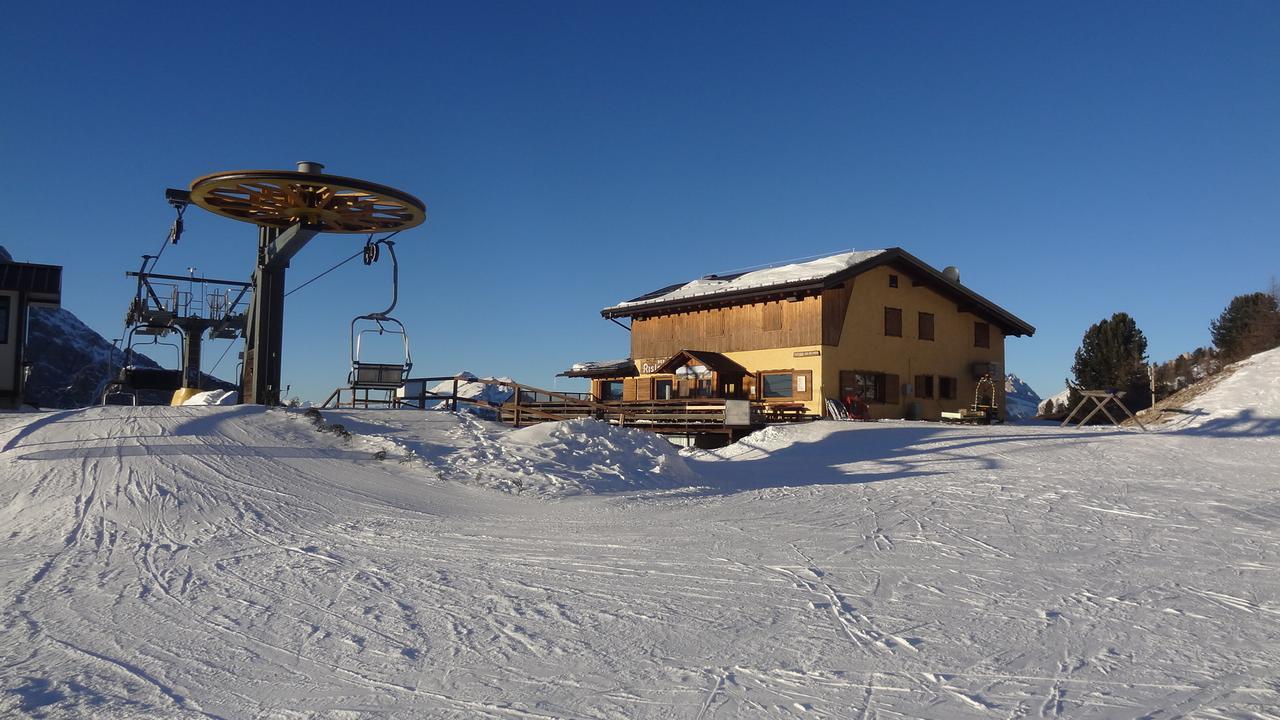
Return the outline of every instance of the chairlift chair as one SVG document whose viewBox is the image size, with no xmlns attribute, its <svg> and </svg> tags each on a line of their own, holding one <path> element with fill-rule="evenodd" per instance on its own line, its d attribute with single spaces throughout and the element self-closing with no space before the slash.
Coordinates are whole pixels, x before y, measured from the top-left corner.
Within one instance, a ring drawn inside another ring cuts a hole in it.
<svg viewBox="0 0 1280 720">
<path fill-rule="evenodd" d="M 393 267 L 391 304 L 386 310 L 358 316 L 351 321 L 351 366 L 348 381 L 352 390 L 374 390 L 393 391 L 401 387 L 408 378 L 412 365 L 408 333 L 403 323 L 390 315 L 398 302 L 398 262 L 394 250 L 394 242 L 385 239 L 366 243 L 364 261 L 367 266 L 379 259 L 379 245 L 385 245 L 390 253 Z M 365 335 L 375 332 L 379 335 L 389 334 L 400 336 L 403 348 L 403 361 L 394 363 L 388 362 L 371 362 L 362 356 L 362 341 Z"/>
<path fill-rule="evenodd" d="M 351 369 L 349 375 L 350 386 L 354 389 L 372 389 L 393 390 L 402 386 L 407 378 L 412 367 L 408 336 L 404 325 L 398 320 L 380 313 L 357 316 L 351 323 L 352 341 Z M 400 335 L 402 341 L 404 361 L 400 363 L 362 361 L 361 347 L 363 336 L 370 333 Z M 361 325 L 368 325 L 373 325 L 357 328 Z"/>
<path fill-rule="evenodd" d="M 127 337 L 124 355 L 124 363 L 115 379 L 108 383 L 102 398 L 102 404 L 123 405 L 138 405 L 137 390 L 151 390 L 173 392 L 182 387 L 183 374 L 181 369 L 174 370 L 155 368 L 137 367 L 131 363 L 136 344 L 161 345 L 173 348 L 180 359 L 182 350 L 178 344 L 170 342 L 163 342 L 159 339 L 171 331 L 181 334 L 181 330 L 171 326 L 139 325 L 130 329 Z M 152 341 L 145 343 L 135 343 L 135 336 L 150 336 Z"/>
</svg>

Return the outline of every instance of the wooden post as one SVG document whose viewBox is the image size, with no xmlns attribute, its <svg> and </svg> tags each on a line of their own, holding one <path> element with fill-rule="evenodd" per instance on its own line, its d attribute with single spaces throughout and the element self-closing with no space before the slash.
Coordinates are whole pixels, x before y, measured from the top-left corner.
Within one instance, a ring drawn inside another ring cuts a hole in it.
<svg viewBox="0 0 1280 720">
<path fill-rule="evenodd" d="M 456 376 L 453 380 L 453 385 L 451 401 L 451 408 L 453 412 L 457 412 L 458 388 L 458 379 Z M 425 390 L 425 383 L 424 388 Z"/>
</svg>

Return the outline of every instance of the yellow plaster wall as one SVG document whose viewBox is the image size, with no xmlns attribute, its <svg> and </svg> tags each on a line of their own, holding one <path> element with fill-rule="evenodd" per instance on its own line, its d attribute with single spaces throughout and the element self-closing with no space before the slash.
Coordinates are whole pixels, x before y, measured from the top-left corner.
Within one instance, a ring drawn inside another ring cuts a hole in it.
<svg viewBox="0 0 1280 720">
<path fill-rule="evenodd" d="M 871 415 L 876 418 L 904 418 L 910 403 L 919 401 L 924 419 L 939 419 L 942 410 L 952 411 L 972 404 L 977 381 L 972 375 L 971 364 L 977 362 L 996 362 L 1004 369 L 1004 335 L 993 324 L 990 329 L 990 348 L 977 348 L 973 344 L 974 322 L 984 320 L 971 313 L 959 312 L 955 302 L 924 286 L 914 287 L 908 275 L 889 267 L 878 267 L 861 274 L 852 280 L 850 302 L 838 346 L 823 346 L 822 381 L 819 387 L 827 397 L 838 397 L 840 370 L 861 370 L 895 374 L 899 376 L 900 402 L 896 404 L 870 403 Z M 930 399 L 909 396 L 902 387 L 913 382 L 916 374 L 935 375 L 934 397 Z M 902 337 L 885 336 L 884 331 L 884 310 L 886 306 L 902 309 Z M 918 340 L 918 314 L 921 310 L 935 315 L 935 340 Z M 956 399 L 938 400 L 939 376 L 955 377 L 958 382 Z M 994 378 L 1001 415 L 1004 410 L 1004 381 L 1003 376 Z M 898 274 L 898 288 L 889 287 L 890 274 Z"/>
</svg>

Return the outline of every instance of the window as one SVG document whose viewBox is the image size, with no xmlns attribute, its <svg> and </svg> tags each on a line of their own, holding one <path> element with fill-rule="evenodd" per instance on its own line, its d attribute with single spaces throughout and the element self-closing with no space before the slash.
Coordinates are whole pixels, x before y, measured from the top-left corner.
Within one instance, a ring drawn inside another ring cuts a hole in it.
<svg viewBox="0 0 1280 720">
<path fill-rule="evenodd" d="M 956 378 L 948 377 L 939 377 L 939 397 L 943 399 L 955 399 L 957 391 L 957 382 Z"/>
<path fill-rule="evenodd" d="M 767 398 L 791 398 L 793 394 L 793 375 L 789 373 L 771 373 L 762 375 L 761 379 L 762 397 Z"/>
<path fill-rule="evenodd" d="M 934 394 L 934 377 L 931 375 L 916 375 L 914 379 L 914 395 L 919 398 L 933 398 Z"/>
<path fill-rule="evenodd" d="M 768 400 L 790 400 L 805 401 L 813 399 L 812 370 L 778 370 L 776 371 L 766 371 L 759 373 L 759 382 L 760 398 Z"/>
<path fill-rule="evenodd" d="M 889 280 L 889 288 L 896 288 L 899 286 L 898 281 L 898 275 L 894 274 L 891 274 L 888 276 Z"/>
<path fill-rule="evenodd" d="M 861 393 L 866 401 L 883 401 L 884 395 L 884 375 L 880 373 L 855 373 L 855 386 Z"/>
<path fill-rule="evenodd" d="M 860 393 L 866 402 L 883 402 L 885 396 L 886 378 L 884 373 L 865 371 L 840 371 L 840 399 L 843 403 L 848 396 Z"/>
<path fill-rule="evenodd" d="M 657 400 L 667 400 L 673 397 L 673 380 L 668 378 L 666 379 L 655 379 L 653 397 Z"/>
<path fill-rule="evenodd" d="M 918 339 L 932 341 L 935 339 L 934 330 L 934 316 L 932 313 L 918 312 Z"/>
<path fill-rule="evenodd" d="M 902 337 L 902 310 L 899 308 L 885 307 L 884 331 L 886 336 Z"/>
<path fill-rule="evenodd" d="M 609 381 L 601 381 L 600 386 L 601 401 L 621 401 L 623 398 L 623 381 L 619 380 L 611 380 Z"/>
<path fill-rule="evenodd" d="M 9 341 L 9 319 L 11 307 L 11 300 L 10 296 L 0 296 L 0 344 L 7 344 Z"/>
<path fill-rule="evenodd" d="M 990 327 L 988 323 L 982 322 L 974 322 L 974 347 L 990 348 Z"/>
<path fill-rule="evenodd" d="M 778 302 L 769 302 L 762 305 L 762 330 L 767 331 L 781 330 L 783 325 L 782 312 L 782 303 Z"/>
</svg>

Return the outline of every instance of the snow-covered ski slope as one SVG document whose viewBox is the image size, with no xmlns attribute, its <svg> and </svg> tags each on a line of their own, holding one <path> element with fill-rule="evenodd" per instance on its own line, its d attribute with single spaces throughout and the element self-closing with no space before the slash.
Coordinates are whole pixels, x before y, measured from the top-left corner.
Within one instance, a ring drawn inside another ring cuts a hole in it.
<svg viewBox="0 0 1280 720">
<path fill-rule="evenodd" d="M 1208 406 L 1185 426 L 1156 432 L 1044 426 L 950 427 L 929 423 L 821 423 L 767 430 L 726 449 L 680 455 L 650 436 L 583 422 L 513 432 L 474 418 L 438 412 L 325 413 L 355 433 L 350 440 L 315 431 L 299 412 L 239 407 L 113 408 L 0 416 L 0 717 L 400 718 L 1140 718 L 1263 718 L 1280 716 L 1280 410 L 1269 401 L 1222 411 Z M 1280 354 L 1242 368 L 1230 379 L 1275 388 Z"/>
</svg>

